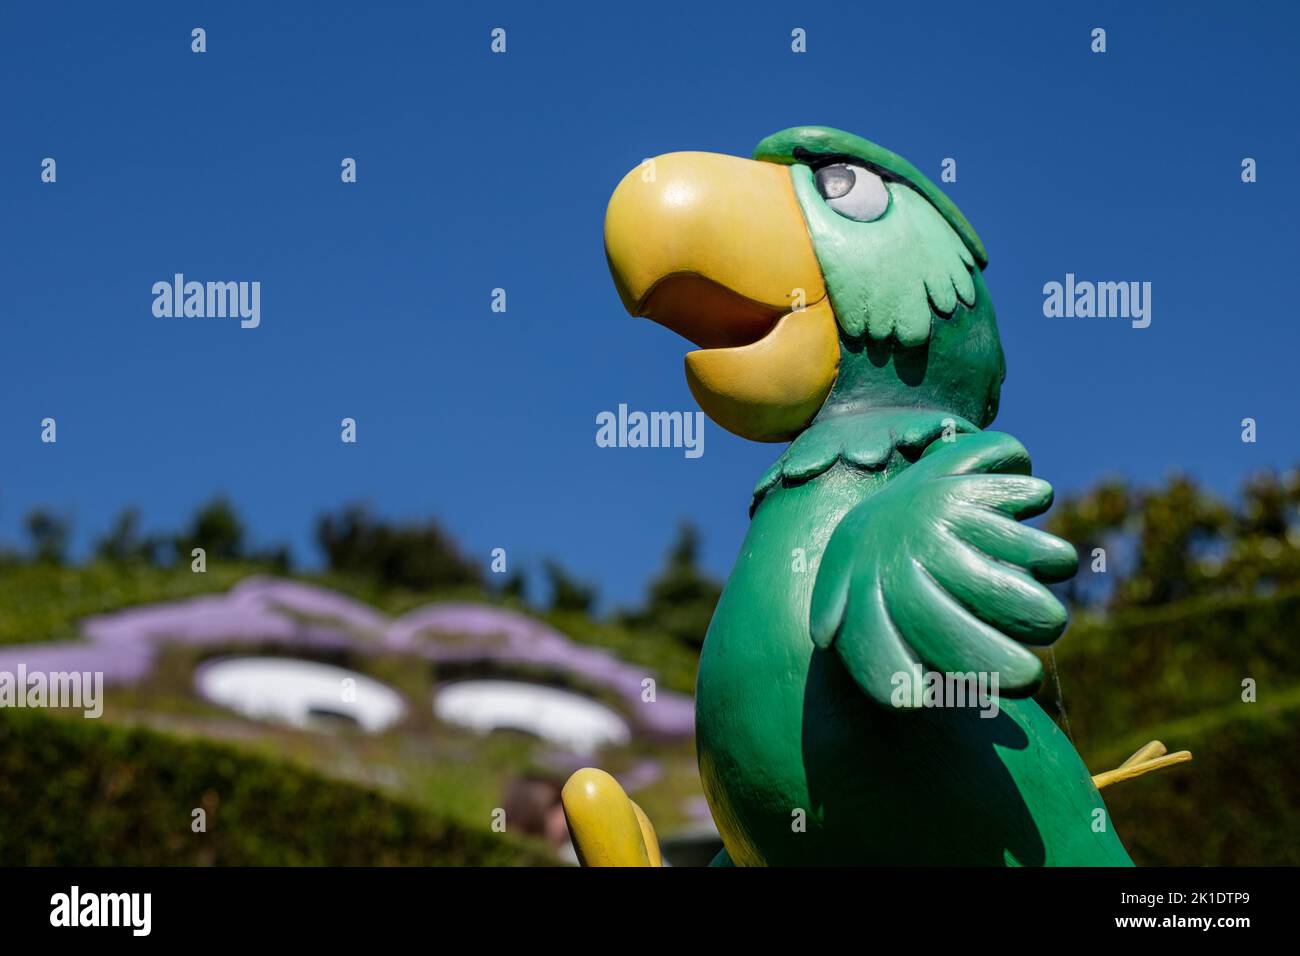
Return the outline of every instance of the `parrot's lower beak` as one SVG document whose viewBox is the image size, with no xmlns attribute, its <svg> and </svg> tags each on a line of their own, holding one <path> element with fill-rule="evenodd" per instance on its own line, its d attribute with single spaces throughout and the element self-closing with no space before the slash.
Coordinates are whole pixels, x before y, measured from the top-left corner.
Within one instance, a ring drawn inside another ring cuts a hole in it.
<svg viewBox="0 0 1300 956">
<path fill-rule="evenodd" d="M 616 286 L 628 311 L 666 326 L 702 348 L 686 356 L 687 381 L 700 406 L 717 423 L 740 436 L 759 441 L 785 441 L 803 429 L 825 401 L 838 371 L 839 349 L 835 319 L 787 167 L 712 153 L 678 152 L 648 160 L 625 177 L 611 197 L 605 219 L 605 248 Z"/>
</svg>

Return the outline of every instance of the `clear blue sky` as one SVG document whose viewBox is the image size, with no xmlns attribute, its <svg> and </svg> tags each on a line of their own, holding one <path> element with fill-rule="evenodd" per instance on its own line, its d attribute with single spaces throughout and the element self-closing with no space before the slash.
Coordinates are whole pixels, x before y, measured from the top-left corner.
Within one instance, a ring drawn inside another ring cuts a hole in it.
<svg viewBox="0 0 1300 956">
<path fill-rule="evenodd" d="M 393 518 L 435 515 L 475 554 L 503 545 L 517 563 L 555 555 L 617 602 L 636 598 L 683 516 L 703 526 L 708 567 L 725 575 L 745 530 L 749 488 L 779 449 L 745 443 L 708 424 L 702 459 L 671 450 L 597 448 L 595 414 L 608 408 L 695 409 L 680 369 L 685 342 L 622 311 L 607 274 L 600 237 L 605 201 L 623 173 L 647 156 L 683 148 L 746 154 L 764 134 L 803 122 L 841 126 L 900 152 L 936 180 L 943 157 L 958 159 L 958 182 L 944 186 L 982 235 L 1009 368 L 998 426 L 1023 440 L 1059 495 L 1115 472 L 1148 482 L 1180 467 L 1226 493 L 1250 470 L 1299 460 L 1295 297 L 1297 237 L 1296 5 L 1124 4 L 608 4 L 573 13 L 556 4 L 459 4 L 186 2 L 0 6 L 0 323 L 0 538 L 15 545 L 26 510 L 48 504 L 74 518 L 81 552 L 124 505 L 141 505 L 150 527 L 173 528 L 217 490 L 231 494 L 260 542 L 290 541 L 300 563 L 318 562 L 310 531 L 317 512 L 359 497 Z M 178 271 L 196 279 L 261 281 L 262 327 L 243 331 L 230 319 L 155 319 L 150 287 Z M 1082 279 L 1153 282 L 1153 323 L 1143 331 L 1117 320 L 1043 318 L 1041 286 L 1070 272 Z M 340 443 L 339 419 L 357 418 L 359 443 Z M 1242 417 L 1259 420 L 1259 444 L 1240 443 Z M 358 159 L 359 183 L 339 182 L 342 157 Z M 43 417 L 58 419 L 58 445 L 39 442 Z M 1240 183 L 1242 157 L 1258 159 L 1259 183 Z M 507 29 L 508 53 L 489 53 L 489 30 Z M 1089 52 L 1092 27 L 1108 29 L 1108 53 Z M 208 53 L 190 53 L 192 27 L 207 28 Z M 808 53 L 790 53 L 791 28 L 807 29 Z M 57 159 L 58 183 L 38 181 L 43 157 Z M 491 288 L 507 289 L 508 313 L 489 311 Z"/>
</svg>

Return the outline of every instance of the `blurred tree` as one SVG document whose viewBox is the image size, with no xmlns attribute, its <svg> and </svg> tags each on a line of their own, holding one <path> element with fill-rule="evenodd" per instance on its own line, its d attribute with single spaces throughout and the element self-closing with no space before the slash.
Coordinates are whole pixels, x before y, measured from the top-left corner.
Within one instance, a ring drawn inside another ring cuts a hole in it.
<svg viewBox="0 0 1300 956">
<path fill-rule="evenodd" d="M 1075 545 L 1080 557 L 1080 573 L 1059 587 L 1067 600 L 1074 604 L 1099 605 L 1111 596 L 1113 588 L 1106 585 L 1121 576 L 1125 530 L 1129 527 L 1136 497 L 1124 479 L 1116 477 L 1103 480 L 1100 484 L 1082 494 L 1058 502 L 1052 509 L 1046 523 L 1046 529 Z M 1092 574 L 1093 553 L 1098 547 L 1106 552 L 1106 574 L 1102 576 Z"/>
<path fill-rule="evenodd" d="M 1231 515 L 1227 507 L 1215 497 L 1201 489 L 1189 476 L 1175 475 L 1163 486 L 1143 493 L 1136 517 L 1136 566 L 1131 576 L 1114 593 L 1115 606 L 1164 604 L 1203 592 L 1209 576 L 1208 568 L 1222 551 L 1224 533 L 1231 526 Z"/>
<path fill-rule="evenodd" d="M 699 532 L 690 522 L 683 522 L 669 551 L 665 567 L 650 583 L 645 604 L 639 609 L 622 614 L 622 621 L 629 626 L 657 630 L 698 649 L 702 644 L 722 589 L 717 581 L 703 573 L 698 565 L 699 547 Z"/>
<path fill-rule="evenodd" d="M 1047 522 L 1047 529 L 1074 543 L 1081 556 L 1081 574 L 1060 589 L 1067 600 L 1076 605 L 1120 607 L 1161 605 L 1196 596 L 1263 594 L 1300 583 L 1300 468 L 1281 473 L 1264 472 L 1247 479 L 1236 504 L 1225 503 L 1185 475 L 1174 475 L 1155 488 L 1133 491 L 1119 479 L 1110 479 L 1084 493 L 1058 502 Z M 1098 546 L 1107 550 L 1107 575 L 1090 575 L 1091 551 Z"/>
<path fill-rule="evenodd" d="M 482 570 L 479 565 L 462 557 L 454 541 L 432 520 L 421 523 L 389 524 L 378 519 L 364 505 L 350 504 L 333 514 L 322 515 L 317 521 L 316 538 L 332 570 L 366 576 L 385 586 L 420 590 L 482 584 Z"/>
<path fill-rule="evenodd" d="M 175 543 L 178 560 L 189 562 L 193 548 L 204 548 L 208 560 L 238 560 L 247 556 L 245 552 L 245 535 L 243 523 L 229 501 L 224 497 L 218 495 L 200 508 L 191 520 L 189 528 L 176 536 Z"/>
<path fill-rule="evenodd" d="M 1232 539 L 1222 562 L 1210 568 L 1220 586 L 1244 593 L 1262 593 L 1300 583 L 1300 469 L 1293 469 L 1282 475 L 1272 472 L 1259 473 L 1247 480 L 1243 492 L 1241 509 L 1233 518 Z"/>
<path fill-rule="evenodd" d="M 1263 537 L 1283 540 L 1294 523 L 1296 507 L 1300 500 L 1300 469 L 1293 469 L 1282 477 L 1273 472 L 1265 472 L 1254 475 L 1247 479 L 1243 491 L 1243 504 L 1235 523 L 1237 537 Z"/>
<path fill-rule="evenodd" d="M 523 602 L 527 602 L 527 576 L 521 571 L 514 571 L 507 575 L 499 590 L 501 596 Z"/>
<path fill-rule="evenodd" d="M 68 521 L 47 510 L 38 508 L 29 512 L 25 519 L 25 527 L 31 543 L 33 559 L 38 562 L 58 565 L 64 563 L 70 530 Z"/>
<path fill-rule="evenodd" d="M 597 592 L 594 587 L 571 576 L 558 561 L 548 559 L 544 563 L 543 568 L 549 584 L 551 598 L 550 603 L 551 610 L 590 613 L 596 600 Z"/>
<path fill-rule="evenodd" d="M 139 560 L 145 557 L 143 540 L 139 531 L 140 515 L 138 509 L 132 507 L 123 509 L 114 521 L 107 533 L 96 541 L 93 547 L 95 556 L 102 559 L 120 563 Z"/>
<path fill-rule="evenodd" d="M 171 542 L 161 535 L 145 535 L 140 532 L 141 516 L 138 508 L 130 507 L 122 510 L 114 521 L 107 533 L 94 543 L 95 558 L 115 563 L 142 562 L 157 565 L 162 563 Z"/>
<path fill-rule="evenodd" d="M 292 569 L 292 562 L 290 550 L 286 545 L 280 544 L 253 551 L 247 558 L 254 563 L 265 565 L 271 570 L 279 574 L 289 574 Z"/>
</svg>

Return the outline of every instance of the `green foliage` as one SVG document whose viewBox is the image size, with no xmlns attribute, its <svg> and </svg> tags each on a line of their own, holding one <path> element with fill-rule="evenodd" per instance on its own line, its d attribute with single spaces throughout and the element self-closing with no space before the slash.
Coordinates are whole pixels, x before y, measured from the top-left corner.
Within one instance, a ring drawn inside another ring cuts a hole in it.
<svg viewBox="0 0 1300 956">
<path fill-rule="evenodd" d="M 11 565 L 0 569 L 0 644 L 76 639 L 81 618 L 125 607 L 229 590 L 242 579 L 266 570 L 262 565 L 211 563 L 206 574 L 192 574 L 186 566 L 170 569 L 141 564 L 123 564 L 99 561 L 83 566 Z M 643 665 L 658 675 L 662 685 L 688 694 L 693 692 L 697 652 L 657 632 L 634 629 L 614 621 L 602 621 L 582 612 L 559 611 L 542 614 L 548 622 L 577 641 L 609 649 L 623 659 Z M 434 598 L 427 592 L 382 589 L 369 579 L 331 573 L 304 579 L 342 592 L 391 614 L 401 614 Z M 462 591 L 440 592 L 437 597 L 484 598 L 480 591 L 466 589 Z M 507 604 L 535 614 L 515 601 Z"/>
<path fill-rule="evenodd" d="M 1243 679 L 1255 679 L 1261 701 L 1288 688 L 1300 686 L 1300 659 L 1294 653 L 1295 626 L 1300 619 L 1300 587 L 1276 596 L 1213 597 L 1152 609 L 1139 609 L 1077 619 L 1054 650 L 1071 730 L 1081 744 L 1123 740 L 1147 727 L 1236 703 L 1242 710 L 1255 706 L 1240 702 Z M 1038 696 L 1049 713 L 1056 713 L 1054 682 L 1048 680 Z"/>
<path fill-rule="evenodd" d="M 1192 750 L 1193 763 L 1116 785 L 1104 793 L 1113 820 L 1136 862 L 1153 865 L 1295 864 L 1300 861 L 1300 768 L 1286 755 L 1300 729 L 1300 661 L 1294 653 L 1294 636 L 1300 617 L 1300 469 L 1281 474 L 1265 473 L 1249 478 L 1236 502 L 1223 502 L 1180 475 L 1153 489 L 1133 489 L 1116 479 L 1057 505 L 1047 526 L 1077 545 L 1083 558 L 1073 623 L 1054 652 L 1068 721 L 1058 713 L 1056 681 L 1049 679 L 1039 693 L 1040 704 L 1071 730 L 1081 755 L 1095 772 L 1113 768 L 1148 740 L 1160 739 L 1172 750 Z M 1108 549 L 1106 574 L 1089 571 L 1091 548 Z M 1257 703 L 1242 700 L 1245 680 L 1253 680 Z"/>
<path fill-rule="evenodd" d="M 1242 506 L 1234 517 L 1234 544 L 1219 567 L 1211 568 L 1215 576 L 1233 582 L 1246 591 L 1266 593 L 1300 581 L 1300 524 L 1296 513 L 1300 500 L 1300 469 L 1295 469 L 1284 475 L 1265 473 L 1252 477 L 1245 486 Z"/>
<path fill-rule="evenodd" d="M 176 549 L 180 561 L 189 561 L 192 549 L 199 548 L 205 549 L 208 560 L 236 560 L 245 556 L 245 529 L 242 521 L 229 501 L 223 497 L 217 497 L 201 507 L 191 520 L 189 527 L 176 537 Z"/>
<path fill-rule="evenodd" d="M 1123 480 L 1113 478 L 1104 481 L 1086 493 L 1059 501 L 1052 508 L 1047 526 L 1050 531 L 1073 544 L 1080 556 L 1082 572 L 1061 587 L 1065 597 L 1072 603 L 1096 603 L 1084 592 L 1092 552 L 1097 548 L 1112 550 L 1113 541 L 1127 523 L 1133 507 L 1132 493 Z"/>
<path fill-rule="evenodd" d="M 32 545 L 33 559 L 39 563 L 62 564 L 65 558 L 70 529 L 68 521 L 52 512 L 42 509 L 35 509 L 26 516 L 24 524 Z"/>
<path fill-rule="evenodd" d="M 132 605 L 174 599 L 230 589 L 237 581 L 266 569 L 243 563 L 210 563 L 205 574 L 192 573 L 187 566 L 171 569 L 142 564 L 120 564 L 98 561 L 82 567 L 33 564 L 8 565 L 0 569 L 0 644 L 75 639 L 78 635 L 77 623 L 84 617 Z"/>
<path fill-rule="evenodd" d="M 482 572 L 480 566 L 462 557 L 454 541 L 433 521 L 392 524 L 380 520 L 363 505 L 347 505 L 337 513 L 324 515 L 317 520 L 316 537 L 332 571 L 370 578 L 384 587 L 423 590 L 482 584 Z"/>
<path fill-rule="evenodd" d="M 544 563 L 544 572 L 547 578 L 550 591 L 550 607 L 552 611 L 588 614 L 595 603 L 597 592 L 595 588 L 569 574 L 558 561 L 549 560 Z"/>
<path fill-rule="evenodd" d="M 162 544 L 161 539 L 145 537 L 140 530 L 140 511 L 135 508 L 128 508 L 121 511 L 107 533 L 95 542 L 94 553 L 97 558 L 115 563 L 146 562 L 157 562 Z"/>
<path fill-rule="evenodd" d="M 642 665 L 657 677 L 659 685 L 693 696 L 699 657 L 697 650 L 658 632 L 632 628 L 614 621 L 602 621 L 578 612 L 553 611 L 543 615 L 544 620 L 577 642 L 608 649 L 625 661 Z"/>
<path fill-rule="evenodd" d="M 262 758 L 203 740 L 184 741 L 141 729 L 126 729 L 28 711 L 0 711 L 0 865 L 541 865 L 552 861 L 544 848 L 489 829 L 487 818 L 479 831 L 351 783 L 328 779 L 288 763 Z M 191 832 L 194 808 L 207 811 L 207 833 Z"/>
<path fill-rule="evenodd" d="M 1300 501 L 1300 469 L 1294 469 L 1282 476 L 1268 471 L 1253 476 L 1247 481 L 1243 491 L 1243 504 L 1237 516 L 1237 538 L 1269 538 L 1280 541 L 1287 538 L 1291 529 L 1296 506 Z"/>
<path fill-rule="evenodd" d="M 645 604 L 640 608 L 620 615 L 623 623 L 630 627 L 661 633 L 697 650 L 701 647 L 722 589 L 719 583 L 702 572 L 698 565 L 699 533 L 693 525 L 684 522 L 680 526 L 663 570 L 650 583 Z"/>
<path fill-rule="evenodd" d="M 1138 525 L 1138 559 L 1135 572 L 1117 591 L 1115 604 L 1120 605 L 1161 605 L 1204 592 L 1204 571 L 1198 561 L 1219 540 L 1230 521 L 1229 511 L 1224 505 L 1202 490 L 1190 478 L 1179 476 L 1170 480 L 1165 486 L 1149 491 L 1142 497 Z"/>
<path fill-rule="evenodd" d="M 1225 502 L 1199 487 L 1190 477 L 1176 475 L 1157 488 L 1133 489 L 1117 478 L 1107 481 L 1088 492 L 1059 502 L 1047 523 L 1048 530 L 1074 543 L 1083 558 L 1081 574 L 1065 591 L 1075 603 L 1116 608 L 1157 606 L 1196 597 L 1272 592 L 1300 582 L 1300 468 L 1282 475 L 1266 472 L 1248 479 L 1238 502 Z M 1107 550 L 1106 574 L 1100 576 L 1091 571 L 1091 553 L 1097 546 Z"/>
<path fill-rule="evenodd" d="M 1146 864 L 1300 863 L 1300 778 L 1286 754 L 1300 728 L 1300 664 L 1289 650 L 1300 614 L 1300 470 L 1252 477 L 1235 502 L 1224 503 L 1182 477 L 1150 490 L 1112 480 L 1054 507 L 1049 527 L 1078 546 L 1083 564 L 1071 627 L 1054 651 L 1071 733 L 1093 771 L 1109 769 L 1150 738 L 1195 753 L 1194 763 L 1118 785 L 1104 792 L 1114 823 L 1136 861 Z M 480 806 L 493 787 L 433 768 L 421 794 L 442 788 L 436 801 L 393 799 L 262 756 L 218 745 L 27 712 L 0 712 L 0 863 L 312 863 L 533 862 L 542 851 L 471 832 L 456 807 Z M 250 555 L 244 526 L 228 502 L 218 499 L 205 505 L 179 534 L 143 534 L 138 512 L 124 511 L 95 547 L 97 559 L 81 567 L 65 565 L 68 523 L 47 511 L 28 517 L 29 548 L 0 562 L 0 643 L 71 639 L 81 618 L 117 608 L 223 590 L 267 568 L 268 553 Z M 698 535 L 684 525 L 640 607 L 604 621 L 590 615 L 595 590 L 555 565 L 547 569 L 555 608 L 541 616 L 562 632 L 655 671 L 663 687 L 692 693 L 702 639 L 721 589 L 698 568 Z M 484 597 L 482 576 L 435 524 L 392 526 L 355 507 L 323 518 L 318 530 L 332 569 L 311 579 L 397 615 L 437 597 Z M 191 574 L 187 559 L 165 568 L 173 548 L 191 543 L 208 549 L 208 573 Z M 523 578 L 516 575 L 497 597 L 523 610 Z M 209 834 L 190 833 L 188 812 L 199 805 L 209 810 Z M 1038 697 L 1048 713 L 1058 714 L 1055 680 L 1048 678 Z M 1108 549 L 1107 574 L 1089 572 L 1091 547 Z M 1257 684 L 1258 704 L 1240 701 L 1245 677 Z"/>
<path fill-rule="evenodd" d="M 1291 756 L 1300 719 L 1300 690 L 1299 686 L 1288 693 L 1255 705 L 1233 704 L 1188 720 L 1152 728 L 1101 755 L 1097 766 L 1113 767 L 1148 739 L 1162 739 L 1173 749 L 1190 749 L 1194 755 L 1194 762 L 1109 788 L 1103 793 L 1113 824 L 1138 865 L 1187 866 L 1300 865 L 1300 765 Z"/>
<path fill-rule="evenodd" d="M 508 575 L 499 590 L 500 596 L 513 601 L 523 602 L 526 598 L 528 586 L 527 577 L 523 572 L 515 571 Z"/>
</svg>

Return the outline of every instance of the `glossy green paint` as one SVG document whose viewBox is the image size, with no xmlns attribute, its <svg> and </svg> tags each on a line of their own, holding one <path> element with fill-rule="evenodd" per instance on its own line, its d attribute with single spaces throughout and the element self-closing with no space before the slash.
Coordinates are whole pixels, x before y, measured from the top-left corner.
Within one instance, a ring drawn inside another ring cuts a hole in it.
<svg viewBox="0 0 1300 956">
<path fill-rule="evenodd" d="M 960 303 L 970 309 L 977 297 L 970 271 L 975 266 L 972 255 L 940 214 L 922 195 L 904 183 L 886 182 L 890 205 L 880 219 L 859 223 L 836 213 L 818 195 L 811 167 L 800 165 L 791 169 L 796 195 L 801 204 L 840 327 L 849 338 L 867 334 L 873 341 L 893 337 L 904 347 L 922 346 L 930 339 L 933 314 L 951 315 Z"/>
<path fill-rule="evenodd" d="M 697 683 L 697 742 L 702 782 L 730 859 L 740 865 L 850 864 L 1053 865 L 1123 865 L 1129 863 L 1088 772 L 1066 737 L 1032 700 L 1000 699 L 996 716 L 984 717 L 978 708 L 904 709 L 863 688 L 873 647 L 890 650 L 891 629 L 879 617 L 856 605 L 880 593 L 869 588 L 847 602 L 849 617 L 828 650 L 815 646 L 809 622 L 815 589 L 846 583 L 852 592 L 867 573 L 884 573 L 896 627 L 918 643 L 890 667 L 928 656 L 928 619 L 947 605 L 938 597 L 930 609 L 897 608 L 891 572 L 910 566 L 917 540 L 945 519 L 918 499 L 959 456 L 968 465 L 970 440 L 1002 442 L 1005 437 L 984 433 L 946 444 L 940 436 L 917 465 L 907 461 L 916 446 L 894 446 L 875 469 L 839 460 L 812 480 L 773 485 L 762 497 L 706 638 Z M 866 414 L 885 436 L 906 416 L 915 435 L 943 435 L 945 412 L 933 409 L 926 429 L 917 410 L 882 409 Z M 964 669 L 978 669 L 983 648 L 953 632 L 944 652 Z M 1002 554 L 1040 561 L 1033 542 L 1010 536 Z M 921 538 L 922 554 L 937 562 L 944 554 Z M 1063 561 L 1063 553 L 1048 545 L 1048 562 Z M 844 538 L 847 550 L 837 555 L 835 536 Z M 982 631 L 970 618 L 972 635 Z"/>
<path fill-rule="evenodd" d="M 969 308 L 960 304 L 950 317 L 932 316 L 930 340 L 917 347 L 904 347 L 896 339 L 876 340 L 867 335 L 852 339 L 840 328 L 840 365 L 835 385 L 811 427 L 794 441 L 810 441 L 819 426 L 835 429 L 837 434 L 853 430 L 848 415 L 885 407 L 939 409 L 983 427 L 992 422 L 998 411 L 1001 385 L 1005 376 L 1005 362 L 991 302 L 980 271 L 971 271 L 970 278 L 975 291 L 975 304 Z M 834 295 L 828 281 L 828 294 Z"/>
<path fill-rule="evenodd" d="M 754 158 L 788 164 L 840 330 L 840 369 L 825 406 L 754 488 L 751 526 L 708 631 L 697 680 L 697 743 L 702 782 L 726 849 L 718 864 L 1126 865 L 1130 862 L 1108 819 L 1104 803 L 1069 740 L 1028 696 L 1042 678 L 1041 663 L 1029 648 L 1051 643 L 1065 627 L 1065 611 L 1044 585 L 1075 573 L 1076 555 L 1068 544 L 1018 522 L 1049 507 L 1051 486 L 1031 476 L 1028 454 L 1013 437 L 982 431 L 995 417 L 1005 366 L 991 302 L 980 271 L 988 260 L 978 237 L 954 204 L 902 157 L 850 134 L 822 127 L 800 127 L 764 139 Z M 822 157 L 852 157 L 887 174 L 890 208 L 875 221 L 863 223 L 840 217 L 819 197 L 810 165 Z M 899 674 L 914 678 L 918 670 L 997 674 L 997 706 L 928 707 L 900 691 Z"/>
<path fill-rule="evenodd" d="M 771 135 L 760 142 L 753 152 L 754 159 L 784 164 L 799 163 L 798 153 L 803 152 L 820 157 L 836 156 L 853 158 L 911 184 L 937 209 L 969 249 L 980 269 L 984 268 L 988 261 L 984 246 L 973 228 L 954 203 L 908 160 L 887 149 L 851 133 L 824 126 L 804 126 L 790 128 Z"/>
<path fill-rule="evenodd" d="M 918 664 L 942 672 L 974 672 L 997 675 L 1001 694 L 1015 696 L 1032 693 L 1043 676 L 1041 662 L 1025 645 L 1047 645 L 1059 637 L 1067 621 L 1066 610 L 1041 582 L 1065 580 L 1077 571 L 1077 554 L 1067 542 L 1017 522 L 1044 512 L 1052 499 L 1050 484 L 1029 475 L 1030 461 L 1022 445 L 1009 436 L 986 431 L 975 435 L 952 435 L 930 444 L 918 462 L 843 516 L 825 547 L 810 608 L 811 635 L 817 648 L 834 649 L 858 685 L 883 706 L 910 706 L 892 701 L 893 678 Z"/>
</svg>

